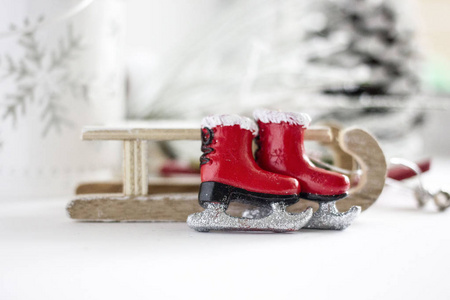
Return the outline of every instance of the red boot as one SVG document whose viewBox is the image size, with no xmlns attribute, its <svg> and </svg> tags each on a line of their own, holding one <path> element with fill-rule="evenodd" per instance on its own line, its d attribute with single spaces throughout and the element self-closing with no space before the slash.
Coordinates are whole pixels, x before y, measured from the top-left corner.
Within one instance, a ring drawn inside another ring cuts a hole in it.
<svg viewBox="0 0 450 300">
<path fill-rule="evenodd" d="M 346 197 L 350 185 L 347 177 L 343 175 L 324 170 L 316 167 L 311 163 L 305 153 L 304 142 L 304 133 L 310 122 L 310 118 L 307 114 L 295 113 L 288 113 L 266 110 L 256 110 L 254 115 L 259 127 L 259 137 L 257 140 L 259 147 L 256 154 L 256 159 L 259 166 L 264 169 L 271 172 L 287 175 L 295 178 L 299 181 L 301 188 L 301 192 L 300 197 L 305 199 L 319 201 L 334 201 Z"/>
<path fill-rule="evenodd" d="M 250 119 L 234 115 L 215 115 L 203 119 L 202 126 L 202 149 L 204 153 L 201 158 L 201 185 L 199 195 L 199 203 L 206 209 L 208 203 L 217 203 L 224 204 L 226 208 L 231 200 L 257 205 L 269 205 L 275 202 L 284 202 L 287 206 L 298 201 L 298 195 L 300 191 L 298 181 L 294 178 L 269 172 L 262 169 L 256 164 L 252 154 L 252 141 L 257 132 L 256 124 Z"/>
</svg>

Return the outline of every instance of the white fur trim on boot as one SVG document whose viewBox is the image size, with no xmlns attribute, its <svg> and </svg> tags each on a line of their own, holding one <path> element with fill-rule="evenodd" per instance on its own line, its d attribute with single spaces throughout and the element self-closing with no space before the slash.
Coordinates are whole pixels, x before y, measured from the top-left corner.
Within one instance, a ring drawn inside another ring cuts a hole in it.
<svg viewBox="0 0 450 300">
<path fill-rule="evenodd" d="M 202 128 L 212 128 L 218 126 L 230 126 L 239 125 L 243 129 L 250 130 L 256 136 L 258 133 L 258 128 L 255 122 L 249 118 L 233 114 L 228 115 L 214 115 L 208 116 L 203 119 L 201 124 Z"/>
<path fill-rule="evenodd" d="M 256 109 L 253 114 L 255 120 L 260 121 L 264 123 L 278 123 L 285 122 L 289 124 L 295 125 L 299 125 L 304 127 L 308 127 L 311 121 L 311 119 L 308 114 L 302 113 L 290 112 L 286 112 L 274 111 L 266 109 Z"/>
</svg>

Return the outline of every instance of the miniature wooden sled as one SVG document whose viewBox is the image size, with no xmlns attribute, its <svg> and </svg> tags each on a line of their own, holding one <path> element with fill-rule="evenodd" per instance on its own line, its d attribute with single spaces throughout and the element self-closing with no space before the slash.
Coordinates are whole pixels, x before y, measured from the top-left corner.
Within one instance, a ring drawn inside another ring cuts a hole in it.
<svg viewBox="0 0 450 300">
<path fill-rule="evenodd" d="M 194 126 L 188 128 L 182 123 L 173 123 L 169 126 L 159 123 L 150 123 L 143 125 L 128 125 L 114 128 L 100 127 L 86 127 L 83 131 L 82 140 L 122 140 L 124 144 L 123 151 L 123 183 L 89 183 L 80 185 L 77 189 L 79 196 L 68 204 L 67 209 L 69 216 L 73 219 L 85 221 L 176 221 L 185 222 L 189 214 L 204 210 L 198 203 L 198 189 L 200 181 L 180 181 L 171 179 L 157 180 L 148 180 L 148 160 L 147 145 L 148 141 L 181 140 L 200 140 L 200 130 Z M 354 205 L 361 206 L 363 211 L 374 203 L 381 193 L 385 182 L 387 166 L 383 152 L 375 139 L 368 133 L 360 129 L 347 129 L 340 132 L 337 128 L 311 128 L 306 131 L 305 139 L 320 142 L 330 147 L 335 156 L 336 166 L 343 168 L 355 168 L 359 166 L 362 172 L 357 184 L 349 192 L 349 197 L 337 202 L 338 210 L 345 211 Z M 309 205 L 317 210 L 318 204 L 310 201 L 302 200 L 288 208 L 290 212 L 303 212 Z M 226 213 L 238 216 L 249 207 L 235 202 Z"/>
</svg>

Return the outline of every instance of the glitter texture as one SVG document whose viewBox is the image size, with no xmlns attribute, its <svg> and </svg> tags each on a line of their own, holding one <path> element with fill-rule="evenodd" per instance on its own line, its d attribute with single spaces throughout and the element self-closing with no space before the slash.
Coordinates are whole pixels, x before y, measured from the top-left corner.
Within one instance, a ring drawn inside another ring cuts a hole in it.
<svg viewBox="0 0 450 300">
<path fill-rule="evenodd" d="M 336 201 L 331 201 L 329 202 L 319 202 L 319 208 L 313 215 L 311 219 L 305 228 L 310 229 L 340 230 L 347 228 L 361 212 L 361 207 L 357 206 L 351 207 L 348 211 L 344 213 L 340 213 L 337 209 L 335 205 Z"/>
<path fill-rule="evenodd" d="M 336 201 L 326 202 L 327 203 L 321 202 L 319 204 L 319 209 L 315 212 L 310 220 L 307 225 L 302 228 L 309 229 L 336 230 L 342 230 L 348 227 L 361 212 L 361 208 L 358 206 L 354 206 L 350 208 L 350 210 L 344 213 L 340 213 L 337 209 L 335 205 Z M 261 207 L 261 208 L 250 209 L 243 212 L 243 217 L 252 218 L 262 218 L 267 216 L 270 212 L 265 208 Z"/>
<path fill-rule="evenodd" d="M 297 231 L 307 224 L 311 218 L 313 214 L 312 208 L 308 208 L 303 212 L 298 214 L 294 214 L 286 212 L 286 205 L 282 203 L 271 203 L 271 212 L 269 215 L 259 219 L 256 219 L 233 217 L 225 213 L 226 208 L 223 204 L 215 203 L 209 203 L 207 208 L 202 212 L 190 215 L 187 220 L 189 227 L 201 232 L 207 232 L 211 230 L 242 231 L 267 231 L 280 232 Z"/>
</svg>

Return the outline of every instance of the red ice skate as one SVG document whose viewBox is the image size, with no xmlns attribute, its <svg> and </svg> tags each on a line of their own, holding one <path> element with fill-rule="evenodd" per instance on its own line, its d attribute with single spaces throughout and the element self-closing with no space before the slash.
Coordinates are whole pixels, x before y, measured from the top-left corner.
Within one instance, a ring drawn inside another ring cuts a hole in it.
<svg viewBox="0 0 450 300">
<path fill-rule="evenodd" d="M 304 145 L 304 133 L 310 122 L 310 118 L 307 114 L 297 113 L 288 113 L 266 110 L 256 110 L 254 115 L 259 127 L 259 136 L 257 140 L 259 148 L 256 153 L 256 159 L 259 166 L 268 171 L 286 175 L 296 178 L 299 182 L 301 187 L 301 192 L 300 197 L 305 199 L 317 201 L 335 201 L 346 197 L 350 185 L 348 178 L 344 175 L 328 171 L 315 167 L 310 161 L 306 155 Z"/>
<path fill-rule="evenodd" d="M 257 163 L 265 170 L 294 177 L 299 181 L 301 188 L 300 197 L 306 199 L 319 202 L 319 207 L 305 228 L 342 230 L 349 226 L 360 213 L 361 208 L 356 206 L 351 207 L 349 211 L 340 214 L 335 205 L 336 201 L 345 197 L 349 188 L 349 181 L 346 176 L 321 169 L 314 166 L 309 160 L 305 153 L 304 142 L 304 133 L 310 122 L 309 115 L 298 113 L 288 113 L 266 110 L 258 110 L 253 114 L 259 125 L 259 136 L 257 140 L 259 148 L 256 154 Z"/>
<path fill-rule="evenodd" d="M 301 214 L 290 214 L 285 211 L 285 206 L 297 203 L 300 190 L 298 181 L 294 178 L 285 175 L 273 173 L 262 169 L 256 164 L 252 154 L 252 141 L 257 132 L 257 126 L 251 119 L 234 115 L 215 115 L 203 119 L 202 126 L 202 149 L 204 153 L 201 157 L 201 184 L 199 194 L 199 204 L 207 210 L 203 212 L 189 216 L 188 221 L 189 226 L 199 231 L 220 230 L 258 230 L 287 231 L 298 230 L 306 224 L 313 213 L 309 210 Z M 272 214 L 261 219 L 234 218 L 224 213 L 231 201 L 235 201 L 272 209 Z"/>
</svg>

